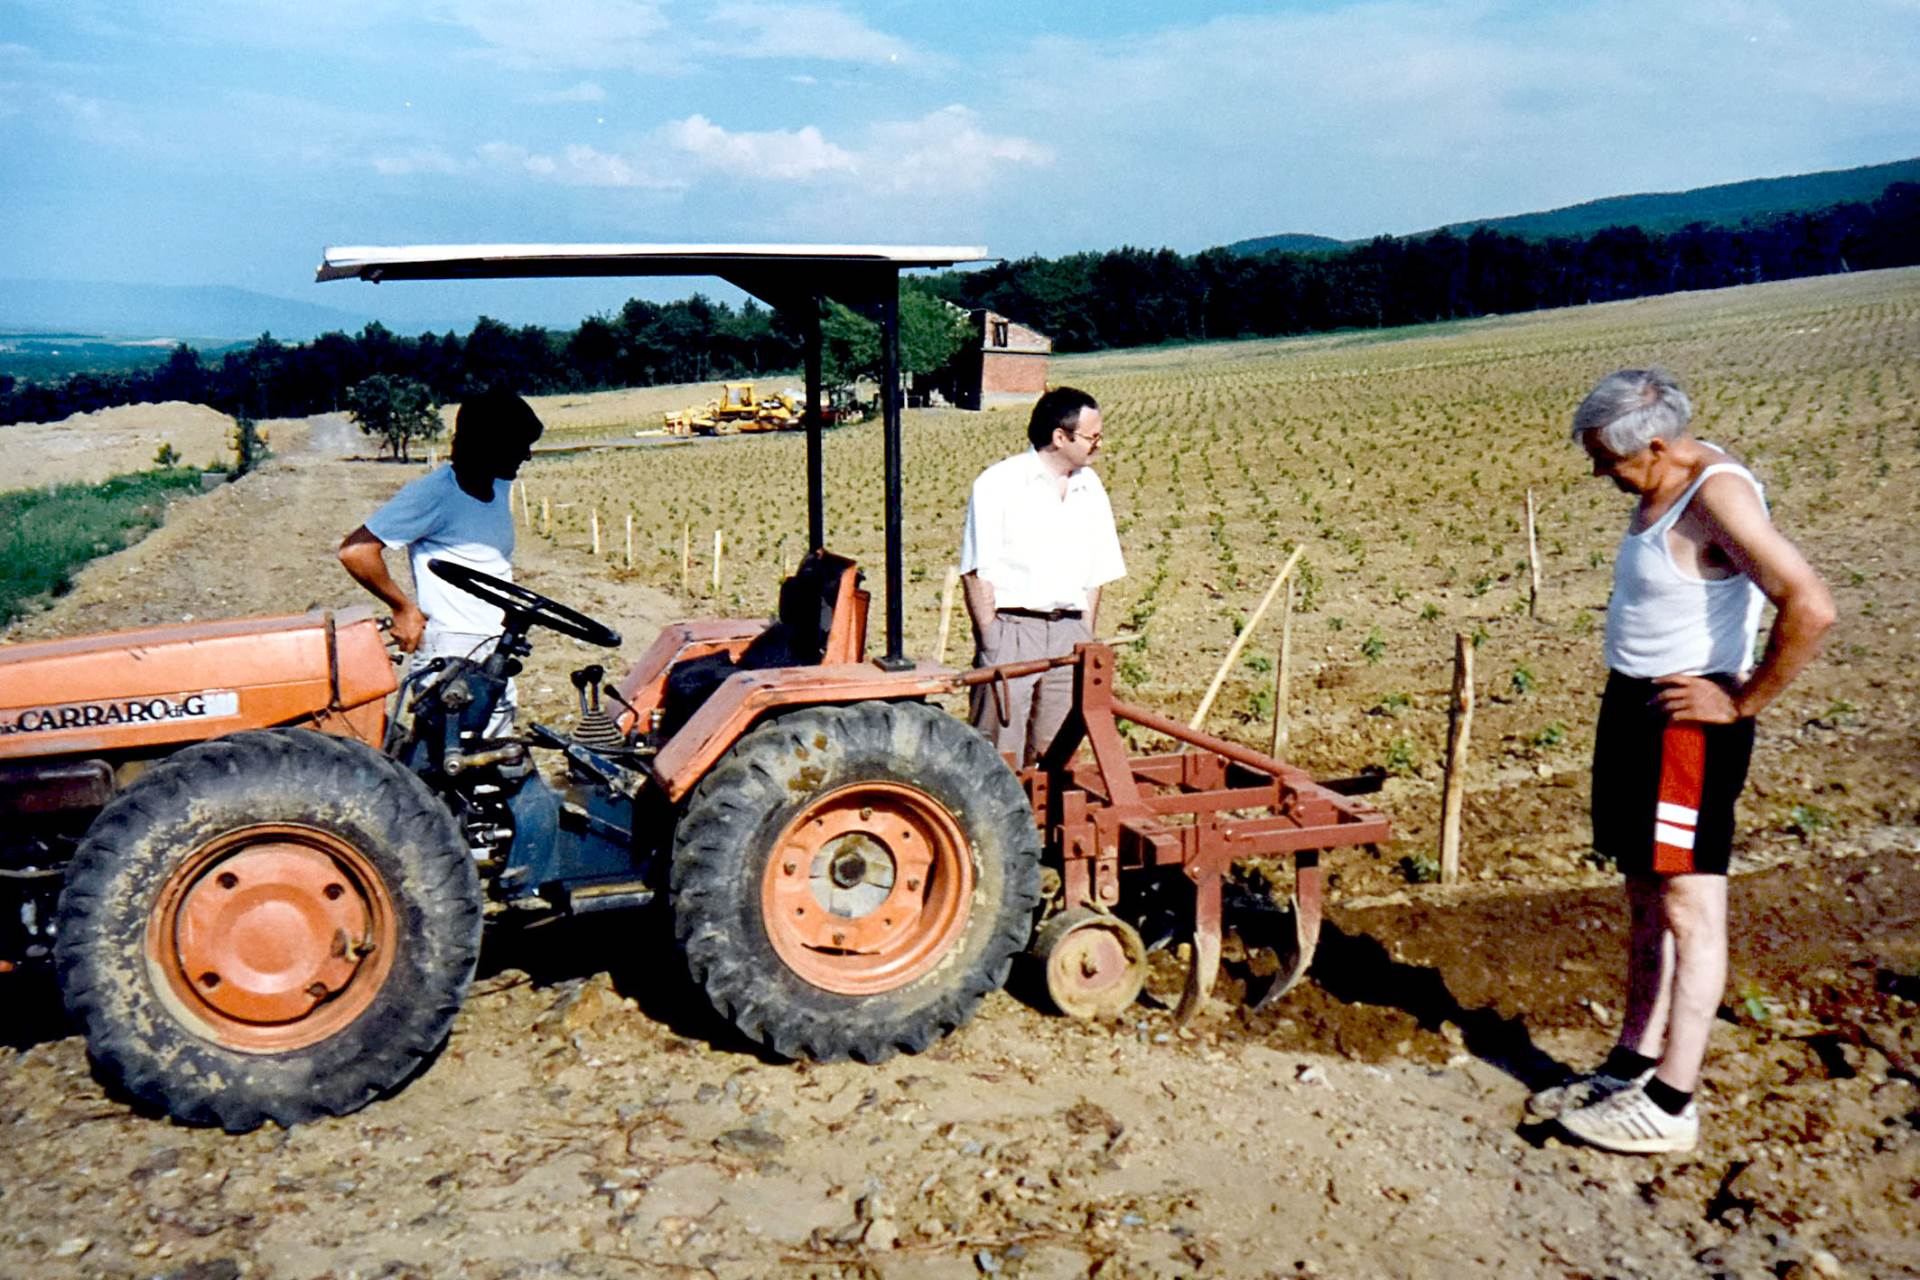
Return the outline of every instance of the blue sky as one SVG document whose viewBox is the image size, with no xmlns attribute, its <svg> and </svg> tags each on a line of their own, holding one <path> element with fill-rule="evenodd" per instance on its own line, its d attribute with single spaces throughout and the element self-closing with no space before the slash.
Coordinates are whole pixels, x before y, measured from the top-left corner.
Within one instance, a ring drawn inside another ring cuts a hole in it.
<svg viewBox="0 0 1920 1280">
<path fill-rule="evenodd" d="M 1920 154 L 1920 0 L 1620 0 L 1614 3 L 1400 1 L 1276 5 L 889 1 L 835 4 L 718 0 L 345 0 L 296 4 L 211 0 L 0 0 L 0 276 L 235 285 L 361 311 L 442 309 L 462 294 L 376 299 L 369 285 L 308 283 L 323 245 L 447 241 L 864 241 L 983 244 L 1003 256 L 1139 245 L 1189 250 L 1284 230 L 1355 238 L 1622 194 L 1885 161 Z M 474 304 L 510 320 L 566 321 L 626 296 L 625 284 L 482 286 Z"/>
</svg>

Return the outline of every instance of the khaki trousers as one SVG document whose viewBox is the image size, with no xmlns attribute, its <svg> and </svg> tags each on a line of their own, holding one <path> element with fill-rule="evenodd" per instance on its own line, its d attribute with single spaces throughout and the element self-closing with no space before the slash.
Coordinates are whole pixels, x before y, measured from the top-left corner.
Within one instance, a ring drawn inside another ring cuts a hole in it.
<svg viewBox="0 0 1920 1280">
<path fill-rule="evenodd" d="M 1004 754 L 1011 754 L 1018 768 L 1034 763 L 1056 736 L 1072 704 L 1074 668 L 1064 665 L 1036 675 L 1013 678 L 1007 682 L 1008 722 L 1002 725 L 992 683 L 973 686 L 971 693 L 971 723 Z M 1093 638 L 1083 616 L 1056 620 L 998 613 L 980 638 L 973 663 L 977 667 L 1068 655 L 1076 645 Z"/>
</svg>

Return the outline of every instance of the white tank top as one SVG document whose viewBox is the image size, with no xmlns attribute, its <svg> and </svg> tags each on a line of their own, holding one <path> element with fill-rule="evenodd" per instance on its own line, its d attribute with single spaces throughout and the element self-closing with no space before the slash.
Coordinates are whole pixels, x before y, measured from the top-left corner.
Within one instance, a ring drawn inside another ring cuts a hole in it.
<svg viewBox="0 0 1920 1280">
<path fill-rule="evenodd" d="M 1715 473 L 1730 472 L 1752 484 L 1765 508 L 1764 488 L 1745 467 L 1728 461 L 1707 466 L 1670 508 L 1644 530 L 1624 534 L 1617 554 L 1612 592 L 1608 605 L 1604 652 L 1609 668 L 1629 677 L 1650 678 L 1671 675 L 1744 675 L 1751 668 L 1764 595 L 1746 575 L 1706 580 L 1682 572 L 1673 559 L 1668 535 L 1702 484 Z"/>
</svg>

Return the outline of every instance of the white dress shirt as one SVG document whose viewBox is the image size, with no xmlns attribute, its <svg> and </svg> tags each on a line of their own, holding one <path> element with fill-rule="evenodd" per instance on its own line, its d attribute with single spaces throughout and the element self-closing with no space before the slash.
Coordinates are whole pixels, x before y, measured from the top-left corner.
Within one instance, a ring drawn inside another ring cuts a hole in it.
<svg viewBox="0 0 1920 1280">
<path fill-rule="evenodd" d="M 975 572 L 993 587 L 996 609 L 1087 610 L 1089 592 L 1126 574 L 1108 496 L 1096 473 L 1084 466 L 1069 474 L 1063 499 L 1057 477 L 1046 468 L 1037 451 L 1029 450 L 988 467 L 974 482 L 967 510 L 961 550 L 960 572 Z"/>
</svg>

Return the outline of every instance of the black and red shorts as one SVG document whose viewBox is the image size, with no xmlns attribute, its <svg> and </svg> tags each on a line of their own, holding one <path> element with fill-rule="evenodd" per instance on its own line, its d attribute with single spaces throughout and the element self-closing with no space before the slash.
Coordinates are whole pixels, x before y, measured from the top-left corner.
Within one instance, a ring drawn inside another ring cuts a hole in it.
<svg viewBox="0 0 1920 1280">
<path fill-rule="evenodd" d="M 1730 724 L 1671 723 L 1652 701 L 1662 688 L 1649 679 L 1631 678 L 1612 672 L 1605 687 L 1597 726 L 1592 775 L 1592 820 L 1594 849 L 1614 860 L 1627 875 L 1726 874 L 1732 846 L 1735 804 L 1746 780 L 1754 738 L 1754 723 L 1750 718 Z"/>
</svg>

